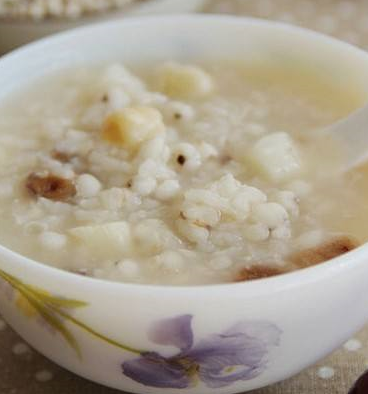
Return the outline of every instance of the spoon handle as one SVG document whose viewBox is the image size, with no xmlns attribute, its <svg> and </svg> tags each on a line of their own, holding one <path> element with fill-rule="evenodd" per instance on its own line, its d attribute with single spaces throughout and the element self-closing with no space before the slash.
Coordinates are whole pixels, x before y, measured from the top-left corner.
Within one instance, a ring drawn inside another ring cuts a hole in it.
<svg viewBox="0 0 368 394">
<path fill-rule="evenodd" d="M 357 110 L 347 117 L 324 129 L 327 133 L 331 134 L 334 138 L 338 138 L 343 143 L 344 151 L 346 155 L 347 165 L 347 170 L 361 164 L 368 159 L 368 106 L 365 106 Z"/>
</svg>

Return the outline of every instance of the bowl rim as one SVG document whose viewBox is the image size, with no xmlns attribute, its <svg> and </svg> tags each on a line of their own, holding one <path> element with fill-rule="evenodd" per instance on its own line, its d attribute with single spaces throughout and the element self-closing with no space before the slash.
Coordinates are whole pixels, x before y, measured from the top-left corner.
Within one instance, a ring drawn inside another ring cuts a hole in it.
<svg viewBox="0 0 368 394">
<path fill-rule="evenodd" d="M 368 257 L 368 241 L 355 249 L 342 255 L 316 265 L 271 277 L 241 282 L 207 284 L 197 285 L 169 285 L 115 282 L 110 280 L 79 275 L 62 269 L 54 267 L 27 257 L 0 244 L 0 256 L 7 257 L 33 272 L 39 271 L 50 277 L 63 279 L 83 285 L 88 285 L 121 290 L 136 291 L 143 293 L 157 292 L 174 295 L 195 293 L 195 297 L 202 295 L 210 295 L 232 292 L 243 295 L 248 294 L 255 295 L 268 294 L 272 292 L 278 292 L 335 277 L 343 272 L 353 270 L 365 264 L 364 257 Z M 312 30 L 282 22 L 250 17 L 209 14 L 199 14 L 195 15 L 154 15 L 133 17 L 128 19 L 98 22 L 85 26 L 75 28 L 43 38 L 14 50 L 0 58 L 0 73 L 3 62 L 32 53 L 36 49 L 51 45 L 55 42 L 70 39 L 78 35 L 86 34 L 90 31 L 101 29 L 108 26 L 119 25 L 140 24 L 149 22 L 156 23 L 171 21 L 177 23 L 190 22 L 215 24 L 220 23 L 258 25 L 256 26 L 273 27 L 292 32 L 296 31 L 315 39 L 339 46 L 341 50 L 352 51 L 368 60 L 368 53 L 358 47 L 333 37 Z"/>
</svg>

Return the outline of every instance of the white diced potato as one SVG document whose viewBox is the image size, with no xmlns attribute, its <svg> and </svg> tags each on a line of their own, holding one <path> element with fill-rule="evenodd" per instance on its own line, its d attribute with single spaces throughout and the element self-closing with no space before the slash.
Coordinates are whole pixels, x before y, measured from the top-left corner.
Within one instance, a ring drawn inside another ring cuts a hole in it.
<svg viewBox="0 0 368 394">
<path fill-rule="evenodd" d="M 133 228 L 133 237 L 137 248 L 139 249 L 140 253 L 150 255 L 159 253 L 165 249 L 179 247 L 180 242 L 174 234 L 166 225 L 163 221 L 156 219 L 146 219 L 141 221 Z"/>
<path fill-rule="evenodd" d="M 114 144 L 122 147 L 128 150 L 135 151 L 140 145 L 162 133 L 165 131 L 165 127 L 161 113 L 157 109 L 150 107 L 128 107 L 113 113 L 106 118 L 102 128 L 102 138 Z"/>
<path fill-rule="evenodd" d="M 188 98 L 199 98 L 210 94 L 214 88 L 214 83 L 212 77 L 206 72 L 199 67 L 174 63 L 166 63 L 159 71 L 158 80 L 160 89 L 166 94 L 171 97 Z"/>
<path fill-rule="evenodd" d="M 74 238 L 82 243 L 89 248 L 101 254 L 105 254 L 109 255 L 117 253 L 127 253 L 131 248 L 132 243 L 130 227 L 128 223 L 123 221 L 119 222 L 115 222 L 98 225 L 93 225 L 77 227 L 69 230 L 69 234 Z"/>
<path fill-rule="evenodd" d="M 271 180 L 276 182 L 287 180 L 300 173 L 301 169 L 301 159 L 298 150 L 290 136 L 284 132 L 276 132 L 266 136 L 257 141 L 250 153 L 250 161 L 258 171 Z"/>
</svg>

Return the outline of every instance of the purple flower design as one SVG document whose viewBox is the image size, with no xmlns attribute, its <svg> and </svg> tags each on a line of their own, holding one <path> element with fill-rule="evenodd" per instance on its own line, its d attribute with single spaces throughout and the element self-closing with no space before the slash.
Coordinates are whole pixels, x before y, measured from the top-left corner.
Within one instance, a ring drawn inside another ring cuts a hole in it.
<svg viewBox="0 0 368 394">
<path fill-rule="evenodd" d="M 184 315 L 173 318 L 162 320 L 154 325 L 149 333 L 149 339 L 158 345 L 173 346 L 179 349 L 178 353 L 170 357 L 165 357 L 156 352 L 145 352 L 138 358 L 124 362 L 122 366 L 124 375 L 144 385 L 159 388 L 172 388 L 181 389 L 193 386 L 199 381 L 203 382 L 208 388 L 218 388 L 226 386 L 240 380 L 249 380 L 255 378 L 265 370 L 267 363 L 267 357 L 270 347 L 278 345 L 281 332 L 274 324 L 261 321 L 244 321 L 237 324 L 220 334 L 213 334 L 195 344 L 193 336 L 191 315 Z"/>
</svg>

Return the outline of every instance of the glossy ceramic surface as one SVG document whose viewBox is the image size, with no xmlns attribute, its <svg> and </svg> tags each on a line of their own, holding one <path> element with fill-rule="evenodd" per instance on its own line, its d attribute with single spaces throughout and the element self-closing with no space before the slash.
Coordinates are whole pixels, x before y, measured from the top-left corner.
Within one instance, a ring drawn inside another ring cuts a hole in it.
<svg viewBox="0 0 368 394">
<path fill-rule="evenodd" d="M 242 392 L 270 384 L 295 374 L 335 349 L 361 327 L 368 318 L 367 302 L 368 246 L 364 245 L 356 250 L 319 266 L 264 280 L 224 285 L 191 287 L 166 287 L 112 283 L 75 275 L 42 265 L 0 247 L 0 311 L 12 327 L 35 348 L 60 365 L 84 377 L 109 386 L 136 393 L 184 392 L 194 394 Z M 340 84 L 360 95 L 363 106 L 368 96 L 368 54 L 341 42 L 301 29 L 265 21 L 227 17 L 180 16 L 140 18 L 103 24 L 68 32 L 28 46 L 0 59 L 0 104 L 11 93 L 24 87 L 32 81 L 67 66 L 120 60 L 125 63 L 154 62 L 170 58 L 184 61 L 236 59 L 295 67 Z"/>
</svg>

